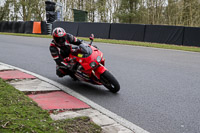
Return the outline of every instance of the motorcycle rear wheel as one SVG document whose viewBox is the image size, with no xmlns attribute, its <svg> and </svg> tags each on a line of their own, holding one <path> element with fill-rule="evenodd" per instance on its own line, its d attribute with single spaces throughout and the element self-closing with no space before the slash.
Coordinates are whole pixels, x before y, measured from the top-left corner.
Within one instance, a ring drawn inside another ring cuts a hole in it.
<svg viewBox="0 0 200 133">
<path fill-rule="evenodd" d="M 103 74 L 100 75 L 100 80 L 104 86 L 108 89 L 113 93 L 117 93 L 120 89 L 120 87 L 119 83 L 115 78 L 110 72 L 106 70 Z"/>
</svg>

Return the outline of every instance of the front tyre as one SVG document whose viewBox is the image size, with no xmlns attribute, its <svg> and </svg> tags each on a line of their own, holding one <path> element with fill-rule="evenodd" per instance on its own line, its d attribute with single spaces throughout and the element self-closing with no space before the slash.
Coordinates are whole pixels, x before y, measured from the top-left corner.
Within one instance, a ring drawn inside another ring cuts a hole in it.
<svg viewBox="0 0 200 133">
<path fill-rule="evenodd" d="M 103 74 L 100 75 L 100 80 L 104 86 L 112 92 L 115 93 L 119 91 L 120 90 L 120 86 L 118 82 L 115 78 L 110 72 L 106 70 Z"/>
</svg>

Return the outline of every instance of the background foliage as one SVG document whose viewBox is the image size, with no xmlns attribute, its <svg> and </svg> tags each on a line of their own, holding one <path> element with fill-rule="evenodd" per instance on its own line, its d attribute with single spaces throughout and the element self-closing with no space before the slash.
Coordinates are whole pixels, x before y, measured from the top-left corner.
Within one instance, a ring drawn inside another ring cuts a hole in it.
<svg viewBox="0 0 200 133">
<path fill-rule="evenodd" d="M 64 7 L 64 21 L 73 21 L 73 13 L 72 9 L 77 9 L 84 10 L 88 12 L 88 18 L 89 22 L 98 22 L 121 23 L 127 23 L 148 24 L 171 25 L 189 26 L 198 27 L 200 26 L 200 0 L 53 0 L 56 2 L 62 2 Z M 0 21 L 4 20 L 7 21 L 17 21 L 21 20 L 26 21 L 32 20 L 35 21 L 40 21 L 45 20 L 45 7 L 44 0 L 2 0 L 0 7 Z"/>
</svg>

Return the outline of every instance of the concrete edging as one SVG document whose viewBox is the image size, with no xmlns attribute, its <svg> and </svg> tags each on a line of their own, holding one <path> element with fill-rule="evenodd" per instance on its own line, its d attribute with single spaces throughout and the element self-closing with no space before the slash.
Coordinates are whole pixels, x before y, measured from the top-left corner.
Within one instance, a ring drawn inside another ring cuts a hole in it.
<svg viewBox="0 0 200 133">
<path fill-rule="evenodd" d="M 36 77 L 41 80 L 46 82 L 57 87 L 70 95 L 75 97 L 89 105 L 93 108 L 117 122 L 123 126 L 131 130 L 136 133 L 149 133 L 149 132 L 132 123 L 125 119 L 110 111 L 97 104 L 85 97 L 76 92 L 65 86 L 59 83 L 49 79 L 42 76 L 26 70 L 10 65 L 6 64 L 0 62 L 0 65 L 7 66 L 11 68 L 19 70 L 28 74 L 30 74 Z"/>
</svg>

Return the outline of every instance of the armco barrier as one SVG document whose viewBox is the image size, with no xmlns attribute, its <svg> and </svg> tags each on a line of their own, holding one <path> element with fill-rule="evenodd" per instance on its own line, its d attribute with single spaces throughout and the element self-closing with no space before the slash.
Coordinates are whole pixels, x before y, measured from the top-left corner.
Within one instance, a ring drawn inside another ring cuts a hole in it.
<svg viewBox="0 0 200 133">
<path fill-rule="evenodd" d="M 19 23 L 14 21 L 12 27 L 12 32 L 15 33 L 19 33 L 19 27 L 20 27 Z"/>
<path fill-rule="evenodd" d="M 43 34 L 47 35 L 48 33 L 47 29 L 47 25 L 45 21 L 41 21 L 41 28 L 42 34 Z"/>
<path fill-rule="evenodd" d="M 13 32 L 15 30 L 13 29 L 12 29 L 14 22 L 8 22 L 8 30 L 7 28 L 8 31 L 6 32 Z"/>
<path fill-rule="evenodd" d="M 19 33 L 23 33 L 32 34 L 33 32 L 33 23 L 35 22 L 31 21 L 24 22 L 22 21 L 11 21 L 13 22 L 5 21 L 1 21 L 0 24 L 0 32 L 4 32 Z M 41 23 L 41 27 L 39 27 L 38 31 L 41 31 L 38 33 L 43 34 L 49 34 L 47 33 L 46 22 L 44 21 L 39 22 L 37 23 Z"/>
<path fill-rule="evenodd" d="M 8 22 L 6 21 L 2 21 L 1 28 L 1 32 L 8 32 Z"/>
<path fill-rule="evenodd" d="M 1 29 L 2 25 L 2 21 L 0 21 L 0 32 L 2 32 Z"/>
<path fill-rule="evenodd" d="M 144 41 L 147 42 L 153 42 L 160 43 L 173 44 L 182 45 L 183 36 L 184 32 L 184 27 L 178 26 L 171 26 L 155 25 L 146 25 L 145 36 Z"/>
<path fill-rule="evenodd" d="M 72 22 L 65 22 L 61 21 L 57 21 L 53 23 L 52 29 L 56 28 L 57 27 L 61 27 L 66 30 L 66 32 L 71 34 L 75 36 L 79 35 L 78 34 L 78 23 Z"/>
<path fill-rule="evenodd" d="M 145 25 L 133 24 L 120 24 L 114 23 L 116 24 L 111 24 L 110 35 L 110 39 L 125 40 L 143 41 L 144 37 L 145 27 Z"/>
<path fill-rule="evenodd" d="M 33 21 L 26 21 L 25 24 L 25 32 L 23 33 L 32 34 L 33 28 Z"/>
<path fill-rule="evenodd" d="M 1 21 L 0 24 L 0 32 L 3 32 L 3 22 L 5 21 Z"/>
<path fill-rule="evenodd" d="M 152 42 L 161 43 L 172 44 L 190 46 L 196 46 L 200 47 L 200 27 L 189 27 L 173 26 L 155 25 L 151 25 L 129 24 L 121 24 L 99 23 L 79 23 L 69 22 L 57 21 L 53 23 L 53 28 L 58 27 L 63 27 L 67 32 L 72 34 L 76 36 L 85 37 L 89 37 L 92 33 L 94 34 L 96 38 L 112 39 L 123 40 L 130 40 L 139 41 Z M 0 24 L 0 32 L 26 33 L 31 34 L 33 33 L 33 21 L 21 22 L 23 21 L 15 22 L 1 21 Z M 41 34 L 48 34 L 47 27 L 47 25 L 45 21 L 41 21 L 41 32 L 38 33 Z"/>
<path fill-rule="evenodd" d="M 6 30 L 8 30 L 5 32 L 12 32 L 12 28 L 13 22 L 7 22 L 7 26 Z"/>
<path fill-rule="evenodd" d="M 200 47 L 200 28 L 198 27 L 193 28 L 195 27 L 185 27 L 184 33 L 183 44 L 183 45 L 188 46 L 196 46 Z"/>
<path fill-rule="evenodd" d="M 18 32 L 21 33 L 25 33 L 25 22 L 19 22 L 20 28 L 19 26 Z"/>
<path fill-rule="evenodd" d="M 102 38 L 107 39 L 109 38 L 110 28 L 110 24 L 108 23 L 79 23 L 78 34 L 78 36 L 85 37 L 89 37 L 92 33 L 94 34 L 96 38 Z"/>
</svg>

